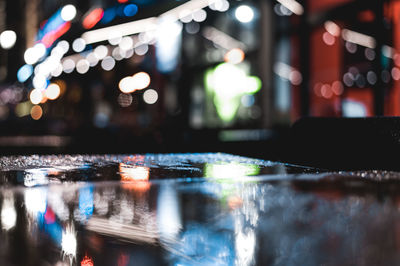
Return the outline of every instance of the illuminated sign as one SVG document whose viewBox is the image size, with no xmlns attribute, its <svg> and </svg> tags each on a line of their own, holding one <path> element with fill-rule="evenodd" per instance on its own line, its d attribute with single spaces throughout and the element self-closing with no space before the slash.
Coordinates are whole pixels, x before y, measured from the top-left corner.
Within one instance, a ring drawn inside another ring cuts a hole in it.
<svg viewBox="0 0 400 266">
<path fill-rule="evenodd" d="M 257 77 L 253 76 L 249 76 L 247 72 L 238 65 L 234 65 L 229 63 L 222 63 L 216 67 L 207 71 L 205 75 L 205 82 L 207 94 L 212 97 L 218 115 L 221 120 L 225 122 L 229 122 L 233 121 L 240 106 L 242 97 L 246 95 L 252 95 L 258 92 L 261 88 L 261 80 Z"/>
</svg>

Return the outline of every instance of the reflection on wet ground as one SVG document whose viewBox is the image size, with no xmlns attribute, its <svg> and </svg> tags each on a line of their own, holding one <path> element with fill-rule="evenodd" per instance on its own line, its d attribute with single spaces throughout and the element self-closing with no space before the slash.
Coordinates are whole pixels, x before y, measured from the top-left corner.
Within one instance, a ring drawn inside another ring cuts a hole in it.
<svg viewBox="0 0 400 266">
<path fill-rule="evenodd" d="M 380 171 L 329 173 L 312 169 L 225 154 L 150 154 L 146 155 L 58 156 L 28 156 L 0 158 L 0 265 L 192 265 L 394 265 L 400 263 L 400 173 Z"/>
</svg>

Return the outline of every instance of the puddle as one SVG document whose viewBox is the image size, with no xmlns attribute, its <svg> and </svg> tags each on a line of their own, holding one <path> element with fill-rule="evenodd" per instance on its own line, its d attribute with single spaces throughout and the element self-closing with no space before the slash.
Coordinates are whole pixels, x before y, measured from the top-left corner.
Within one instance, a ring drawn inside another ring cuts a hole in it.
<svg viewBox="0 0 400 266">
<path fill-rule="evenodd" d="M 0 265 L 249 265 L 391 265 L 399 263 L 400 195 L 398 173 L 381 171 L 328 173 L 312 169 L 225 154 L 149 154 L 143 155 L 53 156 L 4 157 L 0 159 Z"/>
</svg>

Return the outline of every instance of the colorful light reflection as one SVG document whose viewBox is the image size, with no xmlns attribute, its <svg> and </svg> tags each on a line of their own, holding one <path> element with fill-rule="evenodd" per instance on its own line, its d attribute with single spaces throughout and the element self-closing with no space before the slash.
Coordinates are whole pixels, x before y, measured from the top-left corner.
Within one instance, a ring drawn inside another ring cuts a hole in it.
<svg viewBox="0 0 400 266">
<path fill-rule="evenodd" d="M 81 262 L 81 266 L 93 266 L 94 264 L 93 260 L 91 259 L 93 258 L 91 258 L 86 255 L 82 260 Z"/>
<path fill-rule="evenodd" d="M 230 163 L 228 164 L 206 164 L 204 171 L 206 177 L 221 179 L 234 179 L 241 178 L 247 176 L 253 176 L 259 174 L 260 170 L 260 169 L 257 165 L 247 164 L 242 164 Z"/>
<path fill-rule="evenodd" d="M 123 183 L 123 187 L 129 189 L 134 189 L 132 190 L 143 192 L 149 190 L 151 185 L 149 181 L 148 183 L 149 178 L 150 170 L 148 167 L 138 166 L 134 166 L 122 163 L 120 163 L 119 167 L 119 171 L 121 176 L 121 180 Z"/>
</svg>

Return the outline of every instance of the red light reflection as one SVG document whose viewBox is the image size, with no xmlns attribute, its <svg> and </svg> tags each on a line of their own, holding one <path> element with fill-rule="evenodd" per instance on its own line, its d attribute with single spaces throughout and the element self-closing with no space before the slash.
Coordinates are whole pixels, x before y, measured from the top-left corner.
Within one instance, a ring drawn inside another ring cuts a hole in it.
<svg viewBox="0 0 400 266">
<path fill-rule="evenodd" d="M 53 224 L 55 222 L 56 218 L 54 213 L 50 207 L 47 207 L 46 211 L 44 216 L 46 224 Z"/>
<path fill-rule="evenodd" d="M 81 266 L 92 266 L 94 265 L 93 261 L 90 257 L 86 256 L 82 259 L 81 264 Z"/>
</svg>

